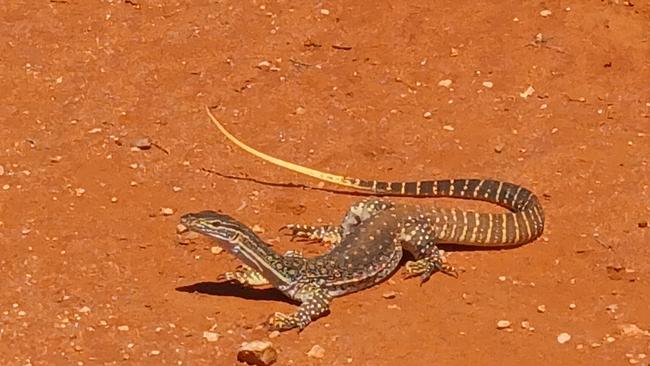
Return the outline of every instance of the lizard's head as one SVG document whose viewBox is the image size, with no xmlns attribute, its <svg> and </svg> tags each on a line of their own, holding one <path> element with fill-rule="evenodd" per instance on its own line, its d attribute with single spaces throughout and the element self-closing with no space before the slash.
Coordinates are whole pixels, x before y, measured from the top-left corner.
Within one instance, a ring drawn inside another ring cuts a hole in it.
<svg viewBox="0 0 650 366">
<path fill-rule="evenodd" d="M 186 214 L 181 217 L 181 224 L 185 226 L 190 230 L 209 236 L 213 238 L 232 243 L 236 242 L 242 234 L 248 233 L 249 229 L 244 225 L 230 216 L 212 211 L 202 211 L 195 213 L 190 213 Z"/>
</svg>

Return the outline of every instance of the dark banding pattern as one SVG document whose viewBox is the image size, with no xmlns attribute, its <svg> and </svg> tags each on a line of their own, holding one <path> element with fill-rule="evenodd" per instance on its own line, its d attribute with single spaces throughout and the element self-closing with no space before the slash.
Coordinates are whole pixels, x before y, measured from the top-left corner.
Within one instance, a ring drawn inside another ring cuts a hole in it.
<svg viewBox="0 0 650 366">
<path fill-rule="evenodd" d="M 432 209 L 441 216 L 439 222 L 434 225 L 436 236 L 442 242 L 471 245 L 500 246 L 519 245 L 534 240 L 542 234 L 544 227 L 543 209 L 536 195 L 522 186 L 511 183 L 494 180 L 468 179 L 456 179 L 402 182 L 387 182 L 346 178 L 348 184 L 354 188 L 371 191 L 383 195 L 444 197 L 480 200 L 499 205 L 508 209 L 511 213 L 476 213 L 471 211 Z"/>
</svg>

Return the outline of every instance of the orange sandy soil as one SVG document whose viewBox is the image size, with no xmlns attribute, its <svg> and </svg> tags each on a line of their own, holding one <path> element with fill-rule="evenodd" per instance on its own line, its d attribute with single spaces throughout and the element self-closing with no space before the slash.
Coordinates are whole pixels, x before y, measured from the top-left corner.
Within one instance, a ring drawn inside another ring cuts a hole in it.
<svg viewBox="0 0 650 366">
<path fill-rule="evenodd" d="M 336 1 L 299 6 L 287 1 L 56 1 L 4 1 L 0 6 L 0 166 L 0 363 L 4 365 L 236 365 L 236 350 L 243 341 L 268 338 L 269 332 L 259 326 L 271 312 L 294 309 L 277 290 L 245 290 L 216 282 L 217 275 L 240 264 L 231 254 L 211 254 L 214 243 L 203 237 L 181 246 L 175 230 L 182 213 L 206 209 L 220 210 L 265 230 L 261 235 L 277 250 L 304 249 L 306 256 L 324 251 L 322 245 L 291 242 L 276 231 L 284 223 L 337 222 L 357 197 L 314 190 L 278 187 L 220 177 L 203 169 L 268 181 L 318 185 L 317 181 L 265 164 L 229 144 L 210 123 L 202 107 L 208 104 L 238 137 L 268 153 L 319 169 L 347 175 L 392 180 L 489 176 L 522 184 L 541 195 L 548 223 L 543 238 L 517 249 L 452 252 L 450 262 L 464 270 L 458 280 L 438 274 L 424 285 L 397 276 L 379 286 L 335 300 L 330 313 L 300 333 L 291 331 L 271 340 L 280 353 L 277 365 L 520 365 L 525 364 L 592 365 L 648 364 L 650 360 L 650 264 L 650 197 L 648 164 L 650 157 L 650 6 L 647 2 L 601 1 L 524 2 Z M 418 203 L 500 210 L 488 205 L 459 201 L 422 200 Z M 310 358 L 305 353 L 316 344 L 326 349 L 323 359 Z M 144 152 L 132 147 L 143 137 L 155 144 Z M 216 343 L 205 340 L 204 330 L 220 334 Z M 496 329 L 499 320 L 511 321 L 509 329 Z M 557 342 L 561 332 L 572 336 L 568 343 Z M 391 290 L 398 295 L 392 300 L 381 296 Z M 161 208 L 173 208 L 173 215 L 161 215 Z M 535 92 L 521 96 L 530 85 Z"/>
</svg>

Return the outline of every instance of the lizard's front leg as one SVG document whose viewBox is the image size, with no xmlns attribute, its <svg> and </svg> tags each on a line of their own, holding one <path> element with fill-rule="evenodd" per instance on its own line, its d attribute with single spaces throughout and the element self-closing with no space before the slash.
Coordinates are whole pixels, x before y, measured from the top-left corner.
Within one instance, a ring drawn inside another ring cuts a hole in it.
<svg viewBox="0 0 650 366">
<path fill-rule="evenodd" d="M 392 207 L 392 203 L 377 199 L 368 199 L 356 203 L 349 208 L 344 217 L 340 225 L 313 225 L 291 224 L 286 225 L 281 229 L 289 229 L 291 238 L 304 238 L 330 244 L 332 246 L 338 245 L 353 229 L 380 212 Z"/>
<path fill-rule="evenodd" d="M 270 282 L 258 272 L 249 266 L 245 265 L 240 265 L 233 271 L 226 272 L 218 276 L 217 279 L 221 281 L 234 281 L 246 287 L 260 287 L 270 285 Z M 288 258 L 304 258 L 301 252 L 290 250 L 284 253 L 283 257 Z"/>
<path fill-rule="evenodd" d="M 321 225 L 315 226 L 311 225 L 291 224 L 287 224 L 280 229 L 286 229 L 290 231 L 289 235 L 293 238 L 305 238 L 309 240 L 319 241 L 334 246 L 338 245 L 342 239 L 343 228 L 339 226 L 329 225 Z"/>
<path fill-rule="evenodd" d="M 295 328 L 304 329 L 309 323 L 325 314 L 329 311 L 329 305 L 331 301 L 331 296 L 329 296 L 325 290 L 315 285 L 307 285 L 301 289 L 294 297 L 302 301 L 301 305 L 295 313 L 287 314 L 276 312 L 270 317 L 268 321 L 269 328 L 273 330 L 285 331 Z"/>
</svg>

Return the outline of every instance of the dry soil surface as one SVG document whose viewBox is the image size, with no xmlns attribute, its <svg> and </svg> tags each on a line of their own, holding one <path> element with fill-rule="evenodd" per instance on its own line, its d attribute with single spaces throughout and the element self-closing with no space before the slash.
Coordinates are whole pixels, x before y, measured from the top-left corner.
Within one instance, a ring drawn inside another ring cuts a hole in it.
<svg viewBox="0 0 650 366">
<path fill-rule="evenodd" d="M 309 256 L 326 250 L 321 245 L 291 242 L 277 231 L 284 223 L 337 222 L 347 207 L 360 197 L 223 178 L 214 172 L 271 182 L 318 185 L 317 181 L 261 162 L 228 143 L 210 123 L 203 108 L 206 104 L 241 139 L 266 152 L 308 166 L 344 175 L 391 180 L 488 176 L 523 184 L 541 196 L 548 220 L 543 238 L 513 250 L 454 251 L 449 260 L 463 271 L 458 279 L 436 274 L 426 285 L 396 276 L 379 286 L 335 300 L 330 314 L 300 332 L 287 332 L 271 339 L 279 352 L 278 365 L 519 365 L 523 364 L 602 365 L 648 364 L 650 360 L 650 245 L 650 118 L 650 5 L 643 1 L 376 1 L 331 1 L 300 4 L 287 1 L 109 1 L 56 0 L 46 1 L 5 1 L 0 4 L 0 309 L 0 364 L 9 365 L 236 365 L 236 348 L 244 341 L 268 338 L 269 332 L 260 326 L 271 313 L 295 308 L 276 290 L 248 290 L 216 281 L 218 275 L 240 264 L 228 253 L 212 254 L 212 242 L 201 236 L 181 245 L 175 231 L 181 214 L 204 209 L 220 210 L 264 231 L 260 235 L 278 250 L 301 249 Z M 487 205 L 462 201 L 422 200 L 418 203 L 500 210 Z M 321 359 L 306 355 L 315 344 L 325 349 Z M 500 321 L 511 324 L 498 330 Z"/>
</svg>

